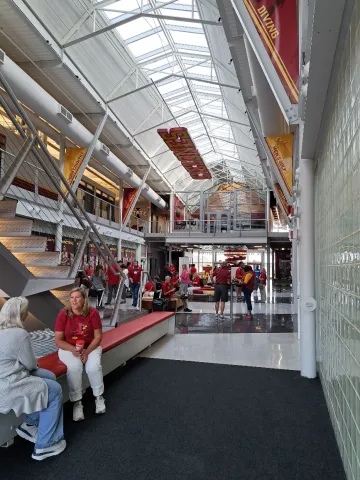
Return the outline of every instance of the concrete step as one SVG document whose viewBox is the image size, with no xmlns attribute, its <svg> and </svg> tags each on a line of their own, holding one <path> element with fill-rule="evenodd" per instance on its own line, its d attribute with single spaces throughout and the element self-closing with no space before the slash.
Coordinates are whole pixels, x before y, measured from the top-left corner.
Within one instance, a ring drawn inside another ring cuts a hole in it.
<svg viewBox="0 0 360 480">
<path fill-rule="evenodd" d="M 0 242 L 9 250 L 13 253 L 18 252 L 24 253 L 29 252 L 44 252 L 46 249 L 47 239 L 46 237 L 36 236 L 12 237 L 0 237 Z"/>
<path fill-rule="evenodd" d="M 65 266 L 28 266 L 27 269 L 36 277 L 40 278 L 59 279 L 63 279 L 67 278 L 71 267 Z"/>
<path fill-rule="evenodd" d="M 59 260 L 59 252 L 12 252 L 17 259 L 24 265 L 27 267 L 29 266 L 36 267 L 54 267 L 58 266 Z"/>
<path fill-rule="evenodd" d="M 14 218 L 16 214 L 17 200 L 2 200 L 4 201 L 0 201 L 0 218 Z"/>
<path fill-rule="evenodd" d="M 19 217 L 13 218 L 0 218 L 0 237 L 12 237 L 29 236 L 31 235 L 33 220 Z"/>
</svg>

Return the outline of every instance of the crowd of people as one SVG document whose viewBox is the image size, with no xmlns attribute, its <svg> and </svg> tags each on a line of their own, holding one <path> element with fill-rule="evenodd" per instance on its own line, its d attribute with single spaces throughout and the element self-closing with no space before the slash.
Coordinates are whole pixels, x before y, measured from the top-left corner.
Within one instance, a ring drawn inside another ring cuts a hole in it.
<svg viewBox="0 0 360 480">
<path fill-rule="evenodd" d="M 77 273 L 77 278 L 78 286 L 85 288 L 88 292 L 89 296 L 96 299 L 96 308 L 100 309 L 104 307 L 103 300 L 107 289 L 107 297 L 105 305 L 110 305 L 117 294 L 121 278 L 124 277 L 124 285 L 122 293 L 121 303 L 125 303 L 127 292 L 131 290 L 132 298 L 132 306 L 137 308 L 138 302 L 141 279 L 142 268 L 136 260 L 125 264 L 121 262 L 114 263 L 105 270 L 103 266 L 99 264 L 93 271 L 88 264 L 84 264 L 83 269 Z"/>
<path fill-rule="evenodd" d="M 62 453 L 66 447 L 63 428 L 63 407 L 62 390 L 53 373 L 39 367 L 33 351 L 30 336 L 24 328 L 28 312 L 28 300 L 22 296 L 8 299 L 0 311 L 0 414 L 8 414 L 12 409 L 17 417 L 25 413 L 25 421 L 16 430 L 19 436 L 35 444 L 32 458 L 39 461 Z M 102 364 L 102 324 L 98 309 L 102 304 L 105 289 L 107 285 L 107 305 L 111 302 L 117 292 L 120 276 L 125 276 L 125 286 L 131 289 L 133 306 L 137 306 L 141 279 L 142 267 L 135 261 L 131 264 L 114 264 L 105 271 L 102 266 L 98 265 L 93 273 L 86 264 L 83 272 L 79 277 L 78 286 L 71 291 L 69 305 L 58 314 L 55 325 L 55 339 L 59 358 L 67 367 L 67 381 L 70 401 L 73 405 L 73 420 L 76 422 L 84 420 L 84 411 L 82 402 L 83 390 L 83 370 L 87 374 L 94 398 L 96 415 L 106 413 Z M 251 266 L 240 263 L 233 278 L 228 263 L 224 262 L 212 271 L 210 279 L 214 286 L 215 308 L 217 318 L 223 318 L 225 305 L 228 300 L 229 290 L 235 284 L 237 295 L 244 295 L 248 312 L 246 318 L 252 319 L 251 293 L 259 287 L 262 301 L 266 300 L 266 270 L 262 268 L 257 278 Z M 201 280 L 194 264 L 188 267 L 184 264 L 179 274 L 173 265 L 166 265 L 164 281 L 160 282 L 162 295 L 165 300 L 181 298 L 184 303 L 184 312 L 191 312 L 187 303 L 187 299 L 192 289 L 201 287 Z M 159 281 L 150 280 L 144 285 L 144 295 L 149 295 L 159 288 Z M 89 295 L 95 295 L 97 300 L 97 309 L 89 306 Z"/>
</svg>

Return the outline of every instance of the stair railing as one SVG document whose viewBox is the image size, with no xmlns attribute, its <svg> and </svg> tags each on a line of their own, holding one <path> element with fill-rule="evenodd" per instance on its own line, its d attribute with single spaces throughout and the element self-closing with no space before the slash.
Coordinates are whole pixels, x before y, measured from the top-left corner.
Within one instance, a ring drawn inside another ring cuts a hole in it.
<svg viewBox="0 0 360 480">
<path fill-rule="evenodd" d="M 90 236 L 99 242 L 103 247 L 103 249 L 99 249 L 106 263 L 113 273 L 123 277 L 123 274 L 115 271 L 113 267 L 116 261 L 107 245 L 106 245 L 96 227 L 83 206 L 79 201 L 63 173 L 52 156 L 47 147 L 39 135 L 35 127 L 29 118 L 24 108 L 19 101 L 2 73 L 0 71 L 0 84 L 11 100 L 19 116 L 23 121 L 25 125 L 20 125 L 12 111 L 0 93 L 0 103 L 9 117 L 22 138 L 27 142 L 29 137 L 23 127 L 27 127 L 36 141 L 32 143 L 32 151 L 40 165 L 50 180 L 55 189 L 85 232 L 89 226 L 92 232 Z M 60 179 L 62 184 L 57 183 L 53 176 L 53 173 L 38 151 L 35 147 L 37 143 L 47 158 L 52 168 Z M 80 210 L 82 215 L 78 215 Z"/>
</svg>

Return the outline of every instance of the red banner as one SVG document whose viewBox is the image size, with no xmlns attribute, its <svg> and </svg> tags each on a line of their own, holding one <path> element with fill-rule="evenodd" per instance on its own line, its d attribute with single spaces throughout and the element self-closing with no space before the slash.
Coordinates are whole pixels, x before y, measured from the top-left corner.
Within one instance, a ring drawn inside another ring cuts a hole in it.
<svg viewBox="0 0 360 480">
<path fill-rule="evenodd" d="M 299 94 L 299 54 L 298 35 L 297 4 L 296 0 L 243 0 L 248 11 L 277 72 L 292 103 L 297 103 Z"/>
<path fill-rule="evenodd" d="M 134 202 L 137 190 L 136 188 L 124 188 L 123 191 L 123 195 L 122 216 L 122 223 L 124 223 L 126 216 L 131 208 L 133 203 Z"/>
</svg>

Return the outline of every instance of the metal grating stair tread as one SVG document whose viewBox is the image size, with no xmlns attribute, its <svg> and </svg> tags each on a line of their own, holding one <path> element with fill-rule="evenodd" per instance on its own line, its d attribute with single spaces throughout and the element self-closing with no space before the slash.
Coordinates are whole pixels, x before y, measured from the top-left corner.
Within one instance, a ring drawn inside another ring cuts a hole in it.
<svg viewBox="0 0 360 480">
<path fill-rule="evenodd" d="M 70 271 L 70 267 L 64 266 L 57 266 L 53 267 L 49 266 L 43 266 L 39 267 L 39 266 L 34 267 L 28 266 L 27 269 L 36 277 L 40 278 L 63 279 L 68 278 L 68 276 Z"/>
<path fill-rule="evenodd" d="M 32 219 L 28 219 L 15 217 L 16 218 L 0 218 L 0 237 L 28 236 L 32 235 L 31 234 L 33 221 Z"/>
<path fill-rule="evenodd" d="M 4 200 L 0 202 L 0 218 L 14 218 L 16 214 L 17 200 Z"/>
<path fill-rule="evenodd" d="M 9 250 L 13 253 L 18 252 L 24 253 L 27 252 L 44 252 L 46 248 L 47 238 L 39 236 L 22 236 L 20 237 L 16 236 L 2 237 L 0 234 L 0 242 Z"/>
<path fill-rule="evenodd" d="M 12 252 L 17 259 L 26 266 L 41 267 L 54 267 L 58 266 L 59 262 L 59 252 Z"/>
</svg>

